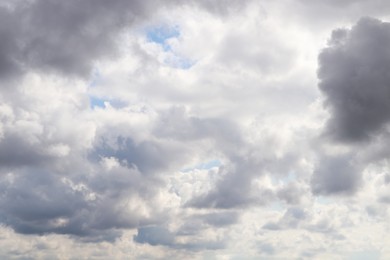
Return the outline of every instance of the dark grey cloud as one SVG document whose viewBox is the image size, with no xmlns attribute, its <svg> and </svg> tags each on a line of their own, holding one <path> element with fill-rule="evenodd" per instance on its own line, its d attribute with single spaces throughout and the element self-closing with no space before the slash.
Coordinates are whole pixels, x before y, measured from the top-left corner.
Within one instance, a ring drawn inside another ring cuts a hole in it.
<svg viewBox="0 0 390 260">
<path fill-rule="evenodd" d="M 136 234 L 133 238 L 135 242 L 143 244 L 143 243 L 147 243 L 151 245 L 162 245 L 169 246 L 173 245 L 174 241 L 175 238 L 173 233 L 171 233 L 168 229 L 161 227 L 153 226 L 151 227 L 147 227 L 139 228 L 138 231 L 137 236 Z"/>
<path fill-rule="evenodd" d="M 190 236 L 188 235 L 196 236 L 204 230 L 210 229 L 218 229 L 229 228 L 230 226 L 238 223 L 240 215 L 240 212 L 234 211 L 224 211 L 220 212 L 217 212 L 201 214 L 195 214 L 186 218 L 184 218 L 184 222 L 177 231 L 176 235 L 183 236 Z"/>
<path fill-rule="evenodd" d="M 134 1 L 116 0 L 112 1 L 96 0 L 79 1 L 75 0 L 64 1 L 48 0 L 20 1 L 16 4 L 0 5 L 0 75 L 3 79 L 18 72 L 31 70 L 41 70 L 78 76 L 87 77 L 96 60 L 107 58 L 115 54 L 117 49 L 118 37 L 123 30 L 147 17 L 149 17 L 161 8 L 180 6 L 184 4 L 193 4 L 211 12 L 224 13 L 232 6 L 240 7 L 244 4 L 235 1 L 237 3 L 230 5 L 230 1 L 196 1 L 183 2 L 174 0 L 164 1 L 149 0 L 145 1 Z"/>
<path fill-rule="evenodd" d="M 346 154 L 348 155 L 322 156 L 318 161 L 313 174 L 311 182 L 312 192 L 317 195 L 346 194 L 352 194 L 358 190 L 362 183 L 362 168 L 353 156 Z"/>
<path fill-rule="evenodd" d="M 114 38 L 123 27 L 131 22 L 136 16 L 140 16 L 146 12 L 147 5 L 137 1 L 92 1 L 70 1 L 62 2 L 49 0 L 25 1 L 11 9 L 0 6 L 3 21 L 0 30 L 1 39 L 0 50 L 0 61 L 2 74 L 18 70 L 41 69 L 75 75 L 86 76 L 90 69 L 94 60 L 111 53 L 115 46 Z"/>
<path fill-rule="evenodd" d="M 13 16 L 9 10 L 5 8 L 0 7 L 0 75 L 1 79 L 7 78 L 18 72 L 19 69 L 18 58 L 22 54 L 18 52 L 18 48 L 16 43 L 17 31 L 19 29 L 14 27 L 17 22 L 17 17 Z"/>
<path fill-rule="evenodd" d="M 390 66 L 390 53 L 388 47 L 390 40 L 390 24 L 371 18 L 363 18 L 350 29 L 340 29 L 333 31 L 328 47 L 323 50 L 319 57 L 319 67 L 318 76 L 320 81 L 319 86 L 326 99 L 325 103 L 331 114 L 330 118 L 327 124 L 326 134 L 339 141 L 346 142 L 355 142 L 368 140 L 382 130 L 390 120 L 390 79 L 389 72 Z"/>
<path fill-rule="evenodd" d="M 112 241 L 121 235 L 121 229 L 135 228 L 141 225 L 160 222 L 155 214 L 151 217 L 146 216 L 132 208 L 132 203 L 137 203 L 142 201 L 152 200 L 159 187 L 155 180 L 143 178 L 135 169 L 120 168 L 103 170 L 98 165 L 93 171 L 81 173 L 69 173 L 53 172 L 40 168 L 35 168 L 30 167 L 23 170 L 15 170 L 9 174 L 2 173 L 0 180 L 1 193 L 0 206 L 0 221 L 4 224 L 23 234 L 41 234 L 52 233 L 73 235 L 84 241 L 98 241 L 105 240 Z"/>
<path fill-rule="evenodd" d="M 45 162 L 45 160 L 50 160 L 56 159 L 43 153 L 43 148 L 40 144 L 36 145 L 32 145 L 22 138 L 11 133 L 11 134 L 5 136 L 0 142 L 0 167 L 12 167 L 19 166 L 36 165 L 41 164 Z"/>
<path fill-rule="evenodd" d="M 221 167 L 219 173 L 222 177 L 221 180 L 217 182 L 216 187 L 207 193 L 194 198 L 187 203 L 188 206 L 198 208 L 220 208 L 224 209 L 246 207 L 252 204 L 260 203 L 260 197 L 254 196 L 252 192 L 251 186 L 253 179 L 261 174 L 261 171 L 255 169 L 258 167 L 245 168 L 250 166 L 242 163 L 241 165 L 238 161 L 234 161 L 238 168 L 226 169 Z"/>
<path fill-rule="evenodd" d="M 32 234 L 36 233 L 41 234 L 55 230 L 57 229 L 60 234 L 62 227 L 56 227 L 54 222 L 51 226 L 49 221 L 59 218 L 71 218 L 76 212 L 82 208 L 86 209 L 87 204 L 80 192 L 74 191 L 61 182 L 57 175 L 53 175 L 49 172 L 33 171 L 30 169 L 32 175 L 28 175 L 28 173 L 20 174 L 3 175 L 1 179 L 2 194 L 0 203 L 1 205 L 1 221 L 15 229 L 15 231 L 26 234 Z M 81 234 L 84 230 L 77 230 Z M 75 227 L 72 232 L 77 232 Z M 68 232 L 71 233 L 71 227 Z"/>
<path fill-rule="evenodd" d="M 218 173 L 221 177 L 218 180 L 214 188 L 207 193 L 195 197 L 188 201 L 186 205 L 190 207 L 201 208 L 219 208 L 223 209 L 236 208 L 243 208 L 255 205 L 265 205 L 278 199 L 288 200 L 292 203 L 299 201 L 298 195 L 294 195 L 292 190 L 283 195 L 282 193 L 277 194 L 266 187 L 255 187 L 254 182 L 266 174 L 278 176 L 285 176 L 294 166 L 296 162 L 296 158 L 291 158 L 288 152 L 284 156 L 277 158 L 272 152 L 264 147 L 260 147 L 252 148 L 244 152 L 237 147 L 235 151 L 227 154 L 230 164 L 220 168 Z M 253 151 L 252 149 L 264 149 L 264 154 L 262 155 Z M 241 147 L 248 146 L 248 144 L 243 143 Z"/>
<path fill-rule="evenodd" d="M 172 248 L 177 249 L 181 249 L 193 251 L 204 250 L 211 250 L 224 249 L 225 245 L 224 241 L 220 241 L 218 240 L 214 241 L 210 240 L 203 240 L 195 239 L 188 242 L 178 242 L 176 239 L 176 234 L 168 229 L 164 227 L 158 226 L 148 226 L 146 227 L 142 227 L 137 229 L 137 234 L 133 236 L 133 240 L 138 243 L 143 244 L 148 244 L 154 246 L 158 245 Z"/>
<path fill-rule="evenodd" d="M 199 216 L 204 222 L 212 226 L 217 227 L 222 227 L 231 225 L 237 223 L 239 215 L 238 212 L 228 212 L 230 211 L 226 212 L 211 213 Z"/>
<path fill-rule="evenodd" d="M 278 198 L 284 201 L 289 204 L 299 204 L 305 192 L 302 187 L 302 185 L 298 185 L 300 184 L 293 182 L 295 183 L 290 183 L 286 185 L 277 191 L 277 194 Z"/>
<path fill-rule="evenodd" d="M 130 167 L 134 167 L 144 174 L 158 174 L 169 169 L 172 164 L 178 164 L 186 157 L 185 150 L 179 148 L 169 144 L 156 141 L 145 141 L 137 143 L 128 137 L 117 137 L 113 144 L 111 144 L 103 139 L 99 142 L 91 153 L 91 157 L 98 161 L 102 157 L 113 157 L 118 159 L 119 161 L 124 162 Z"/>
</svg>

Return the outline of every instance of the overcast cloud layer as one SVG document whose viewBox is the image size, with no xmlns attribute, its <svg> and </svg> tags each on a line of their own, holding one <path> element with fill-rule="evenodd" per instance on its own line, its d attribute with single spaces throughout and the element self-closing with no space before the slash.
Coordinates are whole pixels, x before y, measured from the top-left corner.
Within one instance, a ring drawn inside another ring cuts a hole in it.
<svg viewBox="0 0 390 260">
<path fill-rule="evenodd" d="M 388 156 L 390 152 L 390 24 L 387 16 L 390 6 L 382 1 L 278 1 L 193 0 L 189 1 L 121 0 L 110 1 L 96 0 L 3 0 L 0 4 L 0 258 L 9 259 L 390 259 L 389 231 L 390 180 Z"/>
</svg>

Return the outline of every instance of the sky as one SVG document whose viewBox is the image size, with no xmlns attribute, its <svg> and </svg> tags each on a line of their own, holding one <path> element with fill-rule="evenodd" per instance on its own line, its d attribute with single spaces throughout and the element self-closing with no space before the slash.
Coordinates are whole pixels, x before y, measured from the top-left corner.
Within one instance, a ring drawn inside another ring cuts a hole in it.
<svg viewBox="0 0 390 260">
<path fill-rule="evenodd" d="M 390 259 L 390 156 L 390 2 L 378 0 L 130 0 L 0 0 L 0 259 L 327 259 Z"/>
</svg>

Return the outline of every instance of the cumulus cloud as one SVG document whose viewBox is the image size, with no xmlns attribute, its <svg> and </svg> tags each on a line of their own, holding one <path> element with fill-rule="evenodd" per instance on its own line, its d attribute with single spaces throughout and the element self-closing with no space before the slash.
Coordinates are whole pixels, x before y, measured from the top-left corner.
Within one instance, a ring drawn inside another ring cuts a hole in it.
<svg viewBox="0 0 390 260">
<path fill-rule="evenodd" d="M 389 106 L 387 101 L 389 97 L 389 84 L 390 80 L 387 73 L 390 63 L 390 58 L 387 46 L 390 39 L 390 28 L 389 24 L 375 19 L 363 18 L 354 26 L 350 30 L 344 29 L 335 30 L 332 34 L 328 47 L 322 51 L 319 57 L 319 70 L 318 74 L 320 81 L 319 87 L 326 97 L 326 106 L 330 109 L 331 115 L 327 127 L 327 134 L 339 141 L 350 142 L 365 141 L 385 128 L 389 120 Z"/>
<path fill-rule="evenodd" d="M 222 139 L 218 144 L 224 153 L 226 164 L 219 168 L 218 174 L 220 177 L 217 181 L 214 188 L 204 194 L 192 198 L 186 205 L 197 208 L 220 208 L 224 209 L 235 208 L 244 208 L 256 205 L 262 205 L 267 204 L 275 200 L 278 196 L 285 199 L 289 200 L 291 194 L 282 195 L 269 186 L 262 182 L 265 176 L 277 176 L 285 179 L 293 168 L 300 173 L 298 158 L 300 151 L 291 147 L 289 143 L 275 144 L 274 142 L 280 138 L 280 133 L 274 130 L 271 134 L 267 129 L 259 130 L 262 139 L 256 141 L 254 146 L 249 140 L 244 139 L 236 143 L 231 143 L 232 140 L 227 136 Z M 277 151 L 279 145 L 283 150 L 279 155 Z M 270 151 L 268 147 L 274 147 Z"/>
<path fill-rule="evenodd" d="M 180 140 L 172 122 L 157 122 L 155 131 L 141 133 L 149 128 L 136 119 L 147 120 L 153 117 L 143 111 L 131 113 L 131 109 L 116 109 L 109 107 L 91 116 L 86 95 L 86 82 L 71 78 L 87 78 L 96 61 L 113 56 L 120 47 L 119 40 L 124 28 L 128 28 L 171 4 L 180 5 L 172 1 L 162 2 L 146 1 L 116 1 L 111 3 L 91 1 L 69 1 L 65 3 L 48 0 L 33 1 L 10 2 L 0 6 L 1 16 L 0 72 L 5 86 L 10 86 L 2 94 L 1 121 L 0 160 L 2 171 L 1 184 L 3 188 L 1 218 L 3 223 L 24 234 L 40 234 L 55 233 L 79 236 L 86 240 L 112 240 L 121 235 L 121 230 L 159 222 L 156 212 L 151 213 L 153 201 L 165 182 L 163 175 L 180 168 L 193 152 L 185 145 L 171 139 Z M 214 132 L 224 127 L 214 128 L 225 121 L 220 119 L 202 120 L 194 118 L 187 131 L 182 130 L 185 139 L 191 140 L 218 135 Z M 195 2 L 187 4 L 194 4 L 205 10 L 226 15 L 229 11 L 226 5 Z M 139 129 L 129 132 L 126 127 L 138 125 Z M 239 8 L 243 4 L 238 2 L 231 5 Z M 4 82 L 8 77 L 18 80 Z M 229 135 L 228 127 L 225 135 Z"/>
</svg>

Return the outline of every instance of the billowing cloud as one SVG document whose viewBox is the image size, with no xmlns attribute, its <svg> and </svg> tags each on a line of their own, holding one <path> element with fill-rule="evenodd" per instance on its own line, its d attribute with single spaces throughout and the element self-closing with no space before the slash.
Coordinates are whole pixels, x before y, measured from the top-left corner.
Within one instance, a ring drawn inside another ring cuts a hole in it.
<svg viewBox="0 0 390 260">
<path fill-rule="evenodd" d="M 328 124 L 327 132 L 331 137 L 341 141 L 350 142 L 366 140 L 375 135 L 385 127 L 389 120 L 389 85 L 390 79 L 387 72 L 390 65 L 390 58 L 387 46 L 390 40 L 390 24 L 369 18 L 362 18 L 351 30 L 343 29 L 335 30 L 329 42 L 329 47 L 323 50 L 319 58 L 320 67 L 319 69 L 320 89 L 325 94 L 327 106 L 330 110 L 331 114 Z"/>
</svg>

